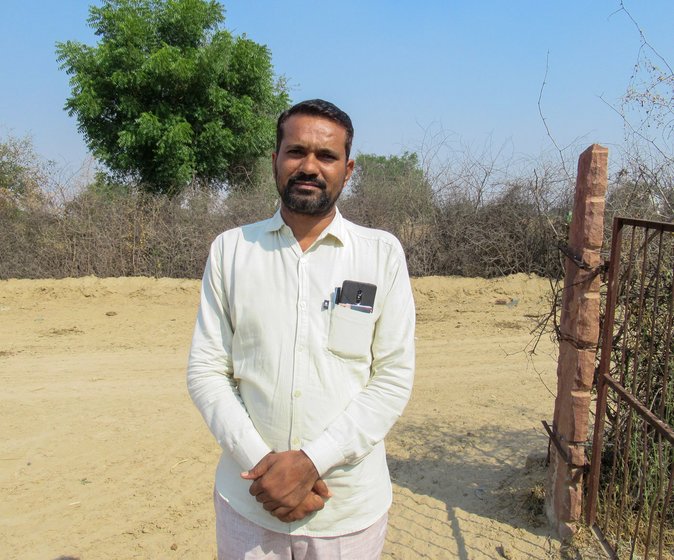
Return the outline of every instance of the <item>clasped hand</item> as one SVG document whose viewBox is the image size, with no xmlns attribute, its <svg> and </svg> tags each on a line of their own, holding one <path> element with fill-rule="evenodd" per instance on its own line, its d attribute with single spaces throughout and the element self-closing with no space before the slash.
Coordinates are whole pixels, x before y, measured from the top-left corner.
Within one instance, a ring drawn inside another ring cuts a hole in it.
<svg viewBox="0 0 674 560">
<path fill-rule="evenodd" d="M 263 507 L 267 511 L 282 521 L 287 522 L 300 520 L 315 511 L 323 509 L 325 502 L 331 495 L 324 481 L 320 479 L 314 464 L 303 451 L 286 451 L 277 453 L 273 452 L 268 454 L 251 470 L 241 474 L 242 478 L 255 481 L 251 484 L 249 491 Z"/>
</svg>

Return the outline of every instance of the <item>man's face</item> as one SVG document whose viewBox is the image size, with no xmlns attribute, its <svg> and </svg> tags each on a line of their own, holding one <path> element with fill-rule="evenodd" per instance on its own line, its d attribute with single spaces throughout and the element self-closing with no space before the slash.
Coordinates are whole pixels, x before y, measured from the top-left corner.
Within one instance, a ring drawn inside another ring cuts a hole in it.
<svg viewBox="0 0 674 560">
<path fill-rule="evenodd" d="M 353 170 L 354 164 L 353 160 L 347 160 L 345 146 L 347 131 L 334 121 L 318 116 L 297 114 L 288 118 L 283 125 L 283 138 L 278 151 L 272 155 L 275 180 L 282 202 L 286 209 L 300 214 L 320 216 L 328 214 L 332 209 Z"/>
</svg>

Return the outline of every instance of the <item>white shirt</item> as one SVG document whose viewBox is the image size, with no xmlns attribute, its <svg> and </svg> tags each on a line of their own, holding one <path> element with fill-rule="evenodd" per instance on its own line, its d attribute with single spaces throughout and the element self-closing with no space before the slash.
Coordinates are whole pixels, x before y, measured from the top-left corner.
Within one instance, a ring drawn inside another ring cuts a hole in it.
<svg viewBox="0 0 674 560">
<path fill-rule="evenodd" d="M 278 212 L 270 219 L 225 232 L 213 241 L 203 279 L 200 305 L 188 365 L 188 386 L 191 397 L 223 450 L 216 472 L 216 489 L 238 513 L 261 526 L 277 532 L 313 536 L 335 536 L 362 530 L 380 518 L 390 506 L 392 495 L 383 440 L 410 398 L 414 368 L 414 304 L 403 251 L 396 238 L 385 232 L 362 227 L 345 220 L 338 211 L 334 219 L 305 253 Z M 248 493 L 251 482 L 240 478 L 240 473 L 251 468 L 270 451 L 304 450 L 333 494 L 323 509 L 298 522 L 284 523 L 272 516 Z M 335 289 L 347 280 L 376 284 L 377 290 L 372 314 L 335 305 Z"/>
</svg>

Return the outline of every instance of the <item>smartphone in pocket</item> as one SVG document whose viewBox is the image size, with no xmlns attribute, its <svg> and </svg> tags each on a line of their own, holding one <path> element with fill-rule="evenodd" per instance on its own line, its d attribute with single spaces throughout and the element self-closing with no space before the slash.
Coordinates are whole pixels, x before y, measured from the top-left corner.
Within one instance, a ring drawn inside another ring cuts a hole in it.
<svg viewBox="0 0 674 560">
<path fill-rule="evenodd" d="M 344 280 L 337 300 L 337 304 L 350 308 L 354 310 L 369 313 L 373 312 L 375 298 L 377 287 L 373 284 L 348 280 Z"/>
</svg>

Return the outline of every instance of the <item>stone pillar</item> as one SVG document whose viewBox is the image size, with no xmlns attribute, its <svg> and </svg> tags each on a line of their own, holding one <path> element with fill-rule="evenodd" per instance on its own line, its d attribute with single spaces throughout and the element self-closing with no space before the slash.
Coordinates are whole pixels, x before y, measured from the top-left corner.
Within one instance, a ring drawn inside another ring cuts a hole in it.
<svg viewBox="0 0 674 560">
<path fill-rule="evenodd" d="M 560 324 L 561 335 L 557 373 L 558 379 L 553 425 L 553 431 L 566 454 L 564 458 L 555 445 L 551 445 L 546 502 L 546 512 L 549 520 L 562 539 L 572 535 L 581 516 L 583 475 L 591 393 L 599 331 L 600 299 L 599 290 L 601 279 L 595 272 L 601 264 L 600 252 L 603 239 L 604 211 L 608 169 L 608 149 L 594 143 L 579 157 L 573 212 L 569 235 L 569 249 L 574 258 L 567 256 L 565 264 L 565 275 Z"/>
</svg>

